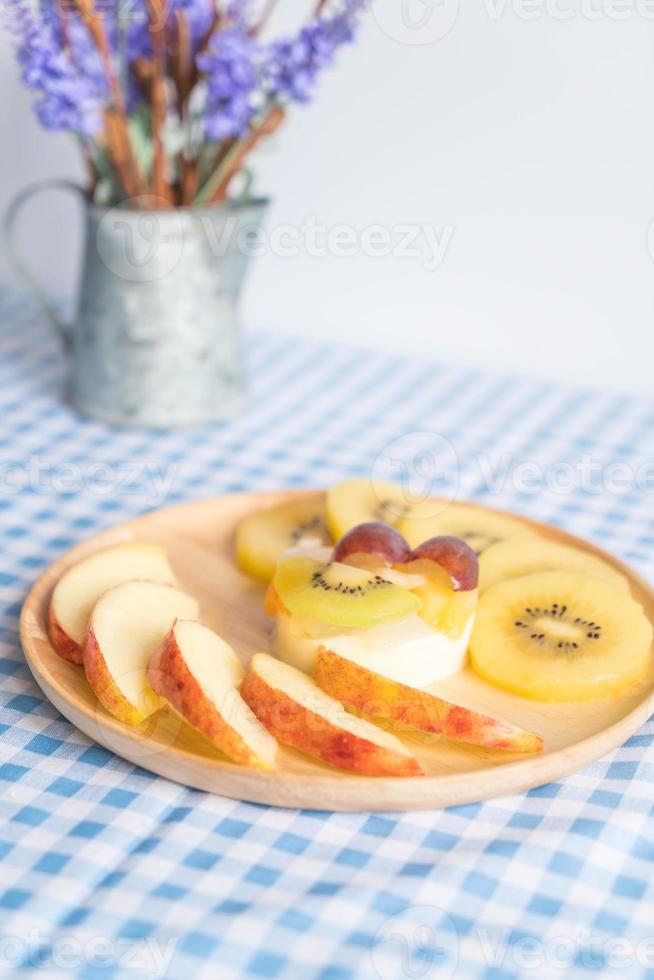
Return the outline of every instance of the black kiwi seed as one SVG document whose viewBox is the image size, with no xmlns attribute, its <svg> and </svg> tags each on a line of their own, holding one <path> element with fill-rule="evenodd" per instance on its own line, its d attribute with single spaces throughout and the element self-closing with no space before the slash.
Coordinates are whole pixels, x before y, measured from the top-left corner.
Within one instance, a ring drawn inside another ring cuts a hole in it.
<svg viewBox="0 0 654 980">
<path fill-rule="evenodd" d="M 397 520 L 406 516 L 409 512 L 411 508 L 409 504 L 401 504 L 396 501 L 388 499 L 379 500 L 379 505 L 373 512 L 373 516 L 376 521 L 393 525 Z"/>
<path fill-rule="evenodd" d="M 342 594 L 361 597 L 365 595 L 372 589 L 388 585 L 385 579 L 377 575 L 370 579 L 365 585 L 350 586 L 340 582 L 333 584 L 328 582 L 320 571 L 316 571 L 311 575 L 312 588 L 317 589 L 322 589 L 326 591 L 334 591 Z"/>
<path fill-rule="evenodd" d="M 514 620 L 514 627 L 525 630 L 533 630 L 533 626 L 527 620 L 546 617 L 560 621 L 568 622 L 572 625 L 585 629 L 587 639 L 594 640 L 600 639 L 602 635 L 602 625 L 594 621 L 589 621 L 578 616 L 574 618 L 567 614 L 568 606 L 564 604 L 553 603 L 551 607 L 543 610 L 539 607 L 524 607 L 524 618 Z M 549 639 L 545 633 L 529 632 L 530 639 L 542 645 L 548 643 L 560 651 L 579 650 L 579 645 L 576 641 Z"/>
<path fill-rule="evenodd" d="M 324 523 L 319 517 L 315 517 L 300 524 L 291 532 L 290 537 L 291 541 L 295 544 L 299 543 L 304 535 L 312 531 L 317 531 L 323 533 L 327 531 Z"/>
</svg>

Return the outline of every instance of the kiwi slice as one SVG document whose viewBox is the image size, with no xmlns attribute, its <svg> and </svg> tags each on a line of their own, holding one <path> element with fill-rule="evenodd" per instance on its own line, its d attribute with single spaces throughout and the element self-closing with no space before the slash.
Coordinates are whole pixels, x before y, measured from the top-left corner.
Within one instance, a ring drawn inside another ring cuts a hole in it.
<svg viewBox="0 0 654 980">
<path fill-rule="evenodd" d="M 488 548 L 498 543 L 510 539 L 539 540 L 539 535 L 526 524 L 516 519 L 488 510 L 478 509 L 465 504 L 452 503 L 439 513 L 434 513 L 435 503 L 428 501 L 414 509 L 398 523 L 398 529 L 407 539 L 413 549 L 432 537 L 447 535 L 463 538 L 479 558 Z"/>
<path fill-rule="evenodd" d="M 421 600 L 413 592 L 389 582 L 371 571 L 339 563 L 321 563 L 309 558 L 296 557 L 286 559 L 279 563 L 274 578 L 274 586 L 283 604 L 292 615 L 346 628 L 363 628 L 407 617 L 421 609 Z"/>
<path fill-rule="evenodd" d="M 244 519 L 238 527 L 236 535 L 236 553 L 237 561 L 242 570 L 264 582 L 270 582 L 274 574 L 279 560 L 288 549 L 308 540 L 318 546 L 332 544 L 327 527 L 323 495 L 306 498 L 302 497 L 256 513 Z"/>
<path fill-rule="evenodd" d="M 497 543 L 486 549 L 480 559 L 479 568 L 480 573 L 479 588 L 482 593 L 497 582 L 542 571 L 568 571 L 585 573 L 612 583 L 615 589 L 624 593 L 629 593 L 629 584 L 627 578 L 600 558 L 574 547 L 542 539 L 536 540 L 514 539 Z"/>
<path fill-rule="evenodd" d="M 652 626 L 638 603 L 626 593 L 617 591 L 611 582 L 577 572 L 541 572 L 494 584 L 480 599 L 470 647 L 471 665 L 476 672 L 492 684 L 534 700 L 563 702 L 591 700 L 619 694 L 645 677 L 651 665 Z"/>
<path fill-rule="evenodd" d="M 376 522 L 396 526 L 399 520 L 409 512 L 410 508 L 406 495 L 398 485 L 365 479 L 351 479 L 337 484 L 328 491 L 326 500 L 327 522 L 334 540 L 338 540 L 353 528 L 363 523 Z"/>
</svg>

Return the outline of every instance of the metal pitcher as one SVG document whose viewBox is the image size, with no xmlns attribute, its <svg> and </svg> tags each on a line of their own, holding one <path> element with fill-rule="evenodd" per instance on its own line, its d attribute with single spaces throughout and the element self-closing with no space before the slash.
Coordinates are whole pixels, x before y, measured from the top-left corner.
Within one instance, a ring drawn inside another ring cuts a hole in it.
<svg viewBox="0 0 654 980">
<path fill-rule="evenodd" d="M 144 198 L 123 206 L 104 208 L 90 203 L 84 190 L 72 182 L 56 180 L 39 183 L 18 194 L 7 213 L 5 229 L 13 264 L 53 323 L 71 359 L 67 392 L 69 401 L 83 413 L 118 425 L 167 428 L 222 420 L 233 416 L 244 403 L 244 387 L 237 300 L 250 257 L 256 253 L 261 222 L 268 203 L 264 198 L 195 209 L 152 209 L 153 198 Z M 62 321 L 53 305 L 27 269 L 15 248 L 14 229 L 21 207 L 33 194 L 55 188 L 71 190 L 82 198 L 85 212 L 85 241 L 83 271 L 76 316 L 70 325 Z"/>
</svg>

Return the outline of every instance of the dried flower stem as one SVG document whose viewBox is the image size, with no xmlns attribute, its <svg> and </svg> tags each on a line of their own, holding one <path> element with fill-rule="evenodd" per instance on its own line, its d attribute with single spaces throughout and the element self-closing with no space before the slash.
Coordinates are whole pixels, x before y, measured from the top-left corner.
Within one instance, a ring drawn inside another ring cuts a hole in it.
<svg viewBox="0 0 654 980">
<path fill-rule="evenodd" d="M 278 0 L 267 0 L 266 6 L 264 8 L 258 22 L 251 31 L 251 35 L 255 37 L 260 35 L 266 28 L 273 14 L 278 3 Z"/>
<path fill-rule="evenodd" d="M 279 128 L 285 117 L 285 111 L 280 105 L 273 105 L 265 114 L 248 136 L 236 142 L 225 158 L 222 164 L 209 180 L 196 199 L 196 203 L 220 203 L 226 199 L 229 185 L 233 179 L 240 170 L 247 155 L 252 152 L 261 140 L 271 135 Z"/>
<path fill-rule="evenodd" d="M 93 0 L 72 0 L 72 4 L 79 13 L 91 36 L 100 56 L 105 77 L 112 101 L 112 108 L 105 113 L 105 135 L 107 143 L 107 149 L 113 161 L 124 189 L 128 196 L 133 197 L 143 194 L 146 188 L 131 142 L 128 125 L 126 108 L 121 88 L 114 70 L 111 51 L 101 19 L 96 13 Z"/>
<path fill-rule="evenodd" d="M 124 190 L 130 198 L 135 198 L 145 193 L 146 189 L 145 185 L 136 180 L 134 173 L 133 156 L 124 124 L 118 113 L 108 110 L 104 114 L 105 123 L 104 134 L 106 152 L 112 161 Z"/>
<path fill-rule="evenodd" d="M 166 179 L 166 163 L 162 132 L 166 119 L 167 106 L 165 88 L 165 69 L 166 55 L 164 30 L 165 18 L 162 0 L 148 0 L 149 32 L 153 49 L 151 90 L 151 122 L 153 149 L 153 191 L 155 196 L 161 203 L 155 202 L 155 207 L 164 206 L 163 202 L 172 203 L 171 189 Z"/>
<path fill-rule="evenodd" d="M 170 53 L 171 72 L 177 95 L 179 117 L 184 120 L 187 112 L 190 95 L 192 88 L 192 74 L 194 65 L 188 20 L 181 9 L 175 12 L 175 37 Z"/>
<path fill-rule="evenodd" d="M 133 74 L 143 94 L 148 102 L 151 100 L 150 92 L 152 82 L 153 70 L 151 61 L 143 57 L 135 59 L 132 63 L 132 68 Z"/>
<path fill-rule="evenodd" d="M 187 128 L 188 107 L 193 84 L 194 60 L 188 21 L 183 11 L 179 10 L 175 12 L 175 29 L 173 42 L 169 50 L 170 69 L 176 92 L 178 113 L 182 127 Z M 185 148 L 178 153 L 179 185 L 177 191 L 177 203 L 183 205 L 190 204 L 197 192 L 199 172 L 197 161 Z"/>
<path fill-rule="evenodd" d="M 81 145 L 82 153 L 87 176 L 87 186 L 86 190 L 89 201 L 93 201 L 98 183 L 98 172 L 94 162 L 91 149 L 85 139 L 81 139 Z"/>
<path fill-rule="evenodd" d="M 200 177 L 198 160 L 183 153 L 180 159 L 180 185 L 179 192 L 180 204 L 183 206 L 188 206 L 192 204 L 197 194 Z"/>
<path fill-rule="evenodd" d="M 238 141 L 235 137 L 228 137 L 219 142 L 217 151 L 214 155 L 212 162 L 205 168 L 205 172 L 209 174 L 209 179 L 212 179 L 215 174 L 223 165 L 228 156 L 236 145 Z"/>
</svg>

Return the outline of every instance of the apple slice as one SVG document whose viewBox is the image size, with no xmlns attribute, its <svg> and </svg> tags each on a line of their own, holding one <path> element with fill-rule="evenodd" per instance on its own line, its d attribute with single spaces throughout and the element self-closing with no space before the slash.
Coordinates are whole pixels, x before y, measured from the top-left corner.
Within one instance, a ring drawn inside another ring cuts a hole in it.
<svg viewBox="0 0 654 980">
<path fill-rule="evenodd" d="M 498 720 L 446 701 L 425 691 L 410 687 L 384 677 L 322 646 L 316 656 L 315 679 L 320 688 L 364 716 L 384 718 L 427 733 L 440 734 L 450 739 L 486 748 L 525 753 L 535 753 L 542 750 L 543 743 L 540 737 L 504 721 Z"/>
<path fill-rule="evenodd" d="M 341 703 L 326 694 L 304 673 L 265 654 L 256 654 L 252 660 L 241 689 L 241 695 L 265 727 L 280 741 L 337 767 L 363 775 L 401 777 L 421 775 L 422 771 L 416 758 L 397 738 L 372 724 L 348 713 Z"/>
<path fill-rule="evenodd" d="M 150 659 L 146 675 L 152 689 L 168 702 L 169 706 L 213 743 L 217 748 L 236 762 L 249 766 L 268 769 L 274 766 L 278 743 L 258 720 L 237 691 L 243 679 L 244 669 L 234 650 L 214 632 L 195 621 L 177 621 L 169 632 L 163 644 Z"/>
<path fill-rule="evenodd" d="M 152 689 L 146 679 L 146 669 L 151 656 L 162 643 L 177 618 L 194 619 L 198 614 L 198 604 L 195 599 L 170 586 L 151 582 L 134 581 L 121 584 L 105 593 L 98 601 L 92 613 L 83 654 L 83 662 L 89 684 L 104 707 L 118 719 L 130 725 L 137 725 L 162 707 L 164 702 Z"/>
<path fill-rule="evenodd" d="M 175 577 L 167 559 L 165 549 L 155 544 L 134 542 L 120 545 L 97 553 L 73 566 L 59 580 L 53 592 L 49 609 L 49 633 L 51 642 L 56 652 L 65 659 L 76 664 L 82 664 L 82 653 L 91 612 L 100 596 L 108 590 L 124 582 L 138 579 L 174 585 Z"/>
</svg>

